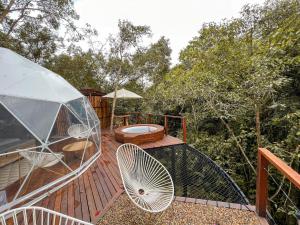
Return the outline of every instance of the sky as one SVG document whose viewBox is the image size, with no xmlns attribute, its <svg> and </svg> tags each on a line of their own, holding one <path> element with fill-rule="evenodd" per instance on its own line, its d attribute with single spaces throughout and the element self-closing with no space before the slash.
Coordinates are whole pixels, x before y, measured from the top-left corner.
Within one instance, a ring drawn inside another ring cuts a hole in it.
<svg viewBox="0 0 300 225">
<path fill-rule="evenodd" d="M 98 30 L 100 42 L 104 43 L 109 34 L 113 34 L 117 32 L 117 24 L 119 19 L 127 19 L 135 25 L 146 25 L 150 26 L 153 34 L 151 38 L 151 42 L 156 42 L 162 35 L 170 40 L 170 44 L 172 51 L 172 64 L 177 64 L 180 51 L 187 45 L 190 40 L 197 35 L 203 23 L 212 22 L 219 22 L 223 19 L 230 19 L 239 16 L 242 6 L 246 4 L 262 4 L 265 0 L 176 0 L 105 0 L 75 0 L 75 8 L 80 16 L 80 24 L 88 23 Z"/>
</svg>

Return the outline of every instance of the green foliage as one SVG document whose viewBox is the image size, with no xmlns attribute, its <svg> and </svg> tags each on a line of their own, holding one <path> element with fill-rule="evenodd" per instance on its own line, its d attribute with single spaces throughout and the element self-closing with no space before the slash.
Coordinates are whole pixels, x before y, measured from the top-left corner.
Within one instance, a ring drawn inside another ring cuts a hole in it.
<svg viewBox="0 0 300 225">
<path fill-rule="evenodd" d="M 225 169 L 229 172 L 252 202 L 255 198 L 255 170 L 257 150 L 257 146 L 266 146 L 300 172 L 299 162 L 300 124 L 299 114 L 300 110 L 299 73 L 300 25 L 299 2 L 295 0 L 275 1 L 267 1 L 264 6 L 255 6 L 247 5 L 243 8 L 240 18 L 224 21 L 220 24 L 210 23 L 203 25 L 199 33 L 180 54 L 180 63 L 164 76 L 161 82 L 154 85 L 148 90 L 147 100 L 147 108 L 164 113 L 185 114 L 188 120 L 189 130 L 188 138 L 190 142 L 206 153 Z M 290 203 L 282 193 L 276 194 L 278 187 L 277 183 L 271 182 L 270 193 L 273 197 L 271 211 L 276 219 L 293 224 L 293 218 Z M 286 191 L 299 207 L 299 193 L 285 183 L 281 188 Z M 280 181 L 281 176 L 271 169 L 273 176 Z M 285 210 L 284 216 L 280 213 Z"/>
<path fill-rule="evenodd" d="M 160 82 L 163 78 L 166 73 L 169 72 L 171 50 L 169 46 L 169 41 L 165 37 L 161 37 L 157 42 L 150 45 L 150 47 L 136 53 L 133 57 L 133 68 L 138 69 L 144 82 L 144 86 L 148 86 L 151 84 L 155 84 Z"/>
<path fill-rule="evenodd" d="M 57 30 L 62 26 L 65 26 L 67 29 L 72 30 L 76 29 L 74 24 L 74 20 L 77 20 L 79 17 L 74 9 L 72 0 L 46 0 L 42 1 L 38 0 L 12 0 L 4 1 L 2 0 L 0 10 L 0 22 L 2 25 L 1 29 L 4 34 L 14 36 L 21 29 L 29 23 L 34 23 L 39 22 L 42 26 L 47 27 L 50 29 Z"/>
<path fill-rule="evenodd" d="M 132 63 L 133 55 L 139 51 L 141 47 L 140 43 L 143 37 L 150 35 L 150 28 L 146 26 L 135 26 L 128 21 L 119 21 L 118 25 L 119 29 L 119 33 L 115 36 L 111 36 L 109 39 L 110 49 L 108 53 L 107 65 L 106 70 L 109 77 L 114 85 L 120 85 L 121 82 L 125 82 L 131 79 L 136 79 L 137 74 L 133 73 Z"/>
<path fill-rule="evenodd" d="M 82 40 L 89 35 L 95 35 L 96 31 L 91 28 L 88 24 L 83 29 L 75 25 L 75 21 L 79 19 L 79 17 L 75 11 L 72 0 L 6 0 L 8 1 L 0 0 L 0 46 L 12 49 L 13 50 L 36 62 L 43 63 L 48 60 L 51 56 L 66 44 Z"/>
<path fill-rule="evenodd" d="M 103 76 L 98 74 L 100 65 L 99 64 L 103 58 L 102 54 L 96 55 L 91 52 L 92 51 L 86 52 L 79 51 L 72 54 L 61 54 L 52 58 L 47 62 L 45 66 L 52 71 L 53 71 L 62 76 L 67 80 L 73 85 L 79 89 L 84 88 L 99 88 L 100 82 L 104 87 L 105 83 Z"/>
<path fill-rule="evenodd" d="M 159 41 L 148 46 L 141 45 L 143 40 L 151 36 L 151 29 L 147 26 L 137 26 L 126 20 L 120 21 L 119 20 L 118 26 L 119 30 L 117 34 L 110 36 L 108 40 L 109 46 L 107 53 L 105 54 L 103 66 L 101 68 L 110 84 L 110 91 L 114 89 L 115 93 L 121 86 L 126 86 L 138 88 L 142 90 L 152 82 L 153 83 L 159 80 L 163 75 L 163 74 L 169 70 L 170 62 L 170 57 L 171 49 L 170 51 L 168 40 L 163 37 L 158 40 Z M 132 111 L 133 107 L 129 104 L 125 104 L 130 107 L 125 107 L 121 110 L 117 107 L 117 111 Z M 116 98 L 114 98 L 112 106 L 112 115 L 114 115 L 114 111 L 116 107 Z M 111 130 L 112 128 L 112 121 L 111 123 Z"/>
</svg>

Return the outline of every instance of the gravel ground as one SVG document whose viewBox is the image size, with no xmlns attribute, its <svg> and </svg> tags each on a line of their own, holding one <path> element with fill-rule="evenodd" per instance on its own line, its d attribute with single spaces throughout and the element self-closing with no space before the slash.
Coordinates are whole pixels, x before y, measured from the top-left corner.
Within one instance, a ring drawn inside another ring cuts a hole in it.
<svg viewBox="0 0 300 225">
<path fill-rule="evenodd" d="M 134 205 L 129 199 L 126 194 L 122 194 L 115 202 L 113 205 L 99 221 L 98 225 L 108 225 L 106 224 L 116 225 L 120 224 L 125 225 L 148 225 L 152 224 L 163 225 L 177 225 L 181 224 L 196 225 L 252 225 L 260 224 L 258 220 L 253 212 L 218 207 L 208 206 L 198 204 L 177 202 L 173 202 L 172 206 L 162 213 L 152 214 L 145 212 Z"/>
</svg>

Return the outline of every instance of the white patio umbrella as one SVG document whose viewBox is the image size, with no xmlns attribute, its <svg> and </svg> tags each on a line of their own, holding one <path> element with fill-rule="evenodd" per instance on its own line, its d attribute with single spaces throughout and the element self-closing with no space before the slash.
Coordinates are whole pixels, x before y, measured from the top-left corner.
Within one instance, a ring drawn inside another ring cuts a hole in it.
<svg viewBox="0 0 300 225">
<path fill-rule="evenodd" d="M 142 96 L 138 95 L 135 93 L 127 90 L 123 88 L 123 89 L 118 90 L 116 93 L 116 98 L 133 99 L 143 98 Z M 114 98 L 115 93 L 113 92 L 110 93 L 105 95 L 102 97 L 109 98 Z"/>
<path fill-rule="evenodd" d="M 111 120 L 110 129 L 112 132 L 113 124 L 114 115 L 115 105 L 116 99 L 124 98 L 122 99 L 139 99 L 143 98 L 142 96 L 138 95 L 135 93 L 127 90 L 123 88 L 124 89 L 117 90 L 115 94 L 115 92 L 112 92 L 108 94 L 103 96 L 105 98 L 111 98 L 114 99 L 113 106 L 112 109 L 112 115 Z M 115 99 L 114 98 L 116 97 L 117 98 Z"/>
</svg>

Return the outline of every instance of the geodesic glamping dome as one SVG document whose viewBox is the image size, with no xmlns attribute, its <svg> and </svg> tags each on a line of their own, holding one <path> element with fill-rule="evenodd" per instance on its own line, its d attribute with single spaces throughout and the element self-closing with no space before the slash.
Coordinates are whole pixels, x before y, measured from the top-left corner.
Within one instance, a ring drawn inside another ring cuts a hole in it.
<svg viewBox="0 0 300 225">
<path fill-rule="evenodd" d="M 60 76 L 21 56 L 8 49 L 0 48 L 0 212 L 21 202 L 29 200 L 33 203 L 42 198 L 45 191 L 55 191 L 79 175 L 100 156 L 100 122 L 89 102 L 81 93 Z"/>
</svg>

